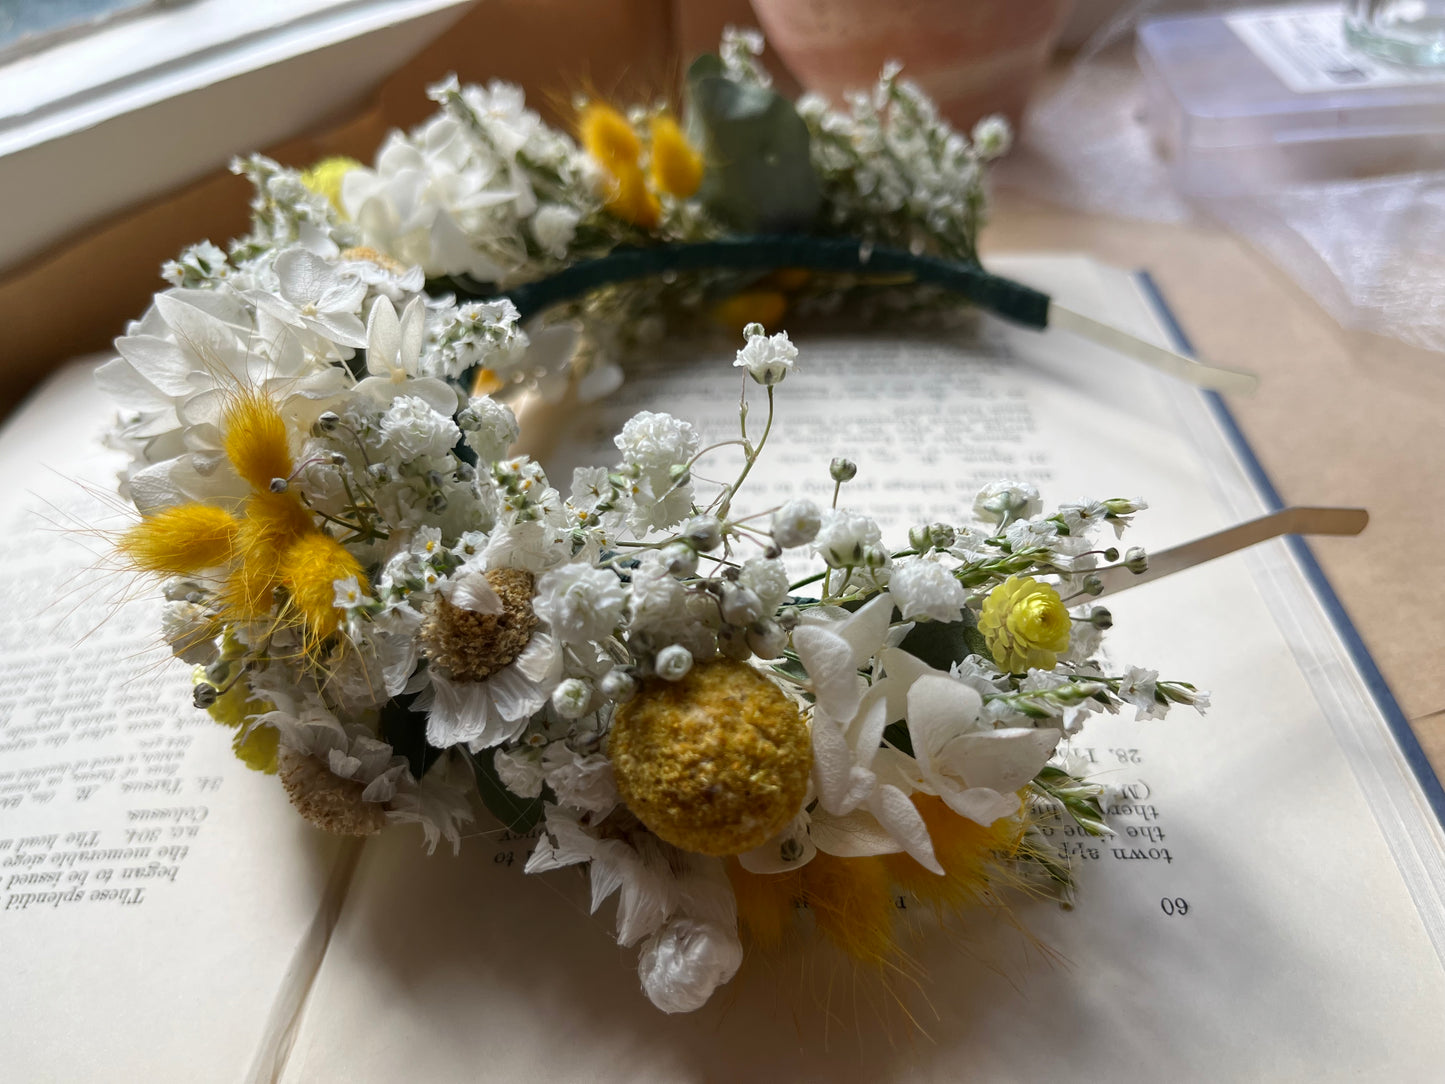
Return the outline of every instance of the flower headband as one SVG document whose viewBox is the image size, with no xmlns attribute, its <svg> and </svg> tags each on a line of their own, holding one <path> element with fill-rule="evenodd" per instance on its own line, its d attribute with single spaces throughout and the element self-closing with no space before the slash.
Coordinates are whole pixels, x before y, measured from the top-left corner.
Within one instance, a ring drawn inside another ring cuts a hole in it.
<svg viewBox="0 0 1445 1084">
<path fill-rule="evenodd" d="M 642 988 L 663 1011 L 693 1011 L 739 968 L 744 942 L 778 943 L 806 904 L 820 933 L 869 965 L 897 959 L 892 897 L 908 892 L 947 913 L 996 904 L 1008 886 L 1067 895 L 1072 873 L 1039 831 L 1061 820 L 1090 835 L 1107 833 L 1099 794 L 1060 745 L 1091 713 L 1129 706 L 1145 717 L 1208 701 L 1192 684 L 1102 662 L 1097 648 L 1112 616 L 1093 601 L 1113 573 L 1144 574 L 1146 555 L 1112 544 L 1144 502 L 1116 497 L 1044 509 L 1032 485 L 1003 481 L 981 490 L 968 517 L 921 525 L 895 541 L 843 499 L 857 466 L 838 458 L 829 469 L 833 499 L 749 508 L 747 478 L 767 449 L 776 398 L 800 359 L 779 320 L 847 309 L 867 315 L 954 313 L 959 297 L 1035 327 L 1068 313 L 1040 293 L 985 273 L 975 256 L 986 162 L 1007 148 L 1007 126 L 988 119 L 965 138 L 893 69 L 840 113 L 811 96 L 792 104 L 769 88 L 753 38 L 736 34 L 690 69 L 685 124 L 666 111 L 579 103 L 576 143 L 526 110 L 516 87 L 434 87 L 441 110 L 412 134 L 392 134 L 371 167 L 333 159 L 301 174 L 256 156 L 238 166 L 256 185 L 252 232 L 226 250 L 200 243 L 164 269 L 171 286 L 121 339 L 98 379 L 124 409 L 114 440 L 131 455 L 120 485 L 141 516 L 118 542 L 126 566 L 164 581 L 164 638 L 194 670 L 195 704 L 229 729 L 239 759 L 278 778 L 298 811 L 320 829 L 362 837 L 408 821 L 457 848 L 478 799 L 513 831 L 539 830 L 527 872 L 586 864 L 596 906 L 617 892 L 617 940 L 638 948 Z M 701 480 L 713 453 L 690 423 L 665 413 L 639 412 L 615 436 L 616 460 L 575 470 L 564 496 L 533 459 L 508 456 L 521 428 L 510 403 L 522 389 L 602 394 L 620 379 L 619 360 L 670 321 L 703 318 L 743 327 L 740 472 L 721 486 Z M 1139 343 L 1135 353 L 1204 382 L 1238 387 L 1249 380 Z"/>
</svg>

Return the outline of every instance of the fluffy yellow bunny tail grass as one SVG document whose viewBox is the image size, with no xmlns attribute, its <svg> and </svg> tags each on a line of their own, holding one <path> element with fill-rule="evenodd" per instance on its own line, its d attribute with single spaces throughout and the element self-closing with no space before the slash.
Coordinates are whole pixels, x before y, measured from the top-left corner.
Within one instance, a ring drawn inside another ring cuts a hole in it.
<svg viewBox="0 0 1445 1084">
<path fill-rule="evenodd" d="M 341 615 L 334 605 L 334 581 L 355 577 L 364 592 L 370 589 L 361 565 L 337 540 L 318 530 L 294 540 L 283 554 L 280 565 L 281 583 L 289 590 L 292 605 L 304 624 L 307 650 L 313 649 L 338 630 Z"/>
<path fill-rule="evenodd" d="M 578 137 L 587 153 L 614 175 L 630 170 L 636 170 L 642 149 L 641 142 L 631 124 L 620 111 L 602 102 L 593 100 L 587 103 L 580 111 L 578 117 Z"/>
<path fill-rule="evenodd" d="M 701 185 L 704 172 L 703 158 L 688 140 L 675 120 L 667 114 L 657 114 L 650 121 L 650 171 L 653 188 L 676 197 L 685 198 L 694 194 Z"/>
<path fill-rule="evenodd" d="M 943 910 L 955 911 L 988 900 L 999 862 L 1016 853 L 1025 827 L 1019 818 L 1004 818 L 987 827 L 954 813 L 938 796 L 914 794 L 913 801 L 927 827 L 937 859 L 946 872 L 942 877 L 932 873 L 906 854 L 886 855 L 882 860 L 894 882 L 922 901 Z"/>
<path fill-rule="evenodd" d="M 799 871 L 803 892 L 803 899 L 814 915 L 817 928 L 854 960 L 882 970 L 898 957 L 898 945 L 894 925 L 894 902 L 887 868 L 878 857 L 839 857 L 820 852 Z"/>
<path fill-rule="evenodd" d="M 236 541 L 235 554 L 238 559 L 221 593 L 221 601 L 234 620 L 249 621 L 263 619 L 272 610 L 274 589 L 281 583 L 281 558 L 294 541 L 316 528 L 309 514 L 296 498 L 290 494 L 261 491 L 247 498 Z"/>
<path fill-rule="evenodd" d="M 734 857 L 728 860 L 727 869 L 737 903 L 739 923 L 752 942 L 762 949 L 774 949 L 781 945 L 794 917 L 798 902 L 803 898 L 800 871 L 771 874 L 755 874 L 745 870 Z"/>
<path fill-rule="evenodd" d="M 234 554 L 241 523 L 224 509 L 208 505 L 192 503 L 166 509 L 144 519 L 122 535 L 117 548 L 131 566 L 140 571 L 167 576 L 189 575 L 227 564 Z"/>
<path fill-rule="evenodd" d="M 244 389 L 239 391 L 224 413 L 222 424 L 225 454 L 237 473 L 259 492 L 268 491 L 273 479 L 288 479 L 294 471 L 286 425 L 275 403 L 259 391 Z"/>
</svg>

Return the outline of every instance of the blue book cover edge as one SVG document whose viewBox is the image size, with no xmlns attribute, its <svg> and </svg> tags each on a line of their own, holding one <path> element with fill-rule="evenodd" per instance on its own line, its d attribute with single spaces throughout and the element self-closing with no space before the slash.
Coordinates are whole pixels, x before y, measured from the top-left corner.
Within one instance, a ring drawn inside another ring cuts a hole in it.
<svg viewBox="0 0 1445 1084">
<path fill-rule="evenodd" d="M 1297 535 L 1289 535 L 1286 541 L 1390 728 L 1392 735 L 1415 775 L 1437 818 L 1445 825 L 1445 791 L 1407 719 L 1364 642 L 1305 539 Z M 1222 396 L 1215 391 L 1203 391 L 1203 395 L 1260 494 L 1273 511 L 1285 505 Z M 1177 320 L 1154 279 L 1147 271 L 1138 271 L 1137 278 L 1179 352 L 1194 356 L 1193 346 Z"/>
</svg>

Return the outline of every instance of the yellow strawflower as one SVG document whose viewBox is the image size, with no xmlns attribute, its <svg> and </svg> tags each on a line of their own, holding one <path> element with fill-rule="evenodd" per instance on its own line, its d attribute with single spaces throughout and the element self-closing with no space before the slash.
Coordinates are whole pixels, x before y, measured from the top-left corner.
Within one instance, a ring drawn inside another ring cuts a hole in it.
<svg viewBox="0 0 1445 1084">
<path fill-rule="evenodd" d="M 984 603 L 978 624 L 996 664 L 1005 672 L 1022 673 L 1031 668 L 1052 669 L 1059 655 L 1069 647 L 1072 620 L 1055 589 L 1029 577 L 1012 577 L 994 588 Z"/>
<path fill-rule="evenodd" d="M 650 171 L 653 188 L 679 198 L 689 197 L 697 191 L 703 178 L 704 166 L 702 157 L 690 143 L 675 120 L 666 114 L 660 114 L 653 117 L 650 123 Z"/>
<path fill-rule="evenodd" d="M 301 181 L 310 190 L 326 197 L 343 219 L 347 217 L 341 199 L 342 182 L 347 173 L 362 166 L 360 162 L 352 158 L 341 156 L 323 158 L 301 173 Z"/>
</svg>

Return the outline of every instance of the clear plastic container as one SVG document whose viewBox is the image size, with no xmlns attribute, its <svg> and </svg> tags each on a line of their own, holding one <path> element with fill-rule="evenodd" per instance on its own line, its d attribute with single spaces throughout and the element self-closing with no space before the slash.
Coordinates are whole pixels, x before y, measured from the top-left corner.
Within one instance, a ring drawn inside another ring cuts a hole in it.
<svg viewBox="0 0 1445 1084">
<path fill-rule="evenodd" d="M 1137 51 L 1148 98 L 1148 122 L 1181 190 L 1197 196 L 1223 196 L 1273 190 L 1299 183 L 1445 168 L 1445 71 L 1401 67 L 1360 53 L 1346 43 L 1338 3 L 1162 18 L 1143 23 L 1138 30 Z"/>
</svg>

